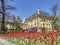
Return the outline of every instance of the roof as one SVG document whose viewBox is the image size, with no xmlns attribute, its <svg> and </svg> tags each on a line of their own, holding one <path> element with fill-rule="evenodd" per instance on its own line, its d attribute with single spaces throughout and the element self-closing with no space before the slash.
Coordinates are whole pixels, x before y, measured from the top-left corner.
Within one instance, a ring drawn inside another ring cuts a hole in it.
<svg viewBox="0 0 60 45">
<path fill-rule="evenodd" d="M 39 15 L 38 12 L 35 13 L 29 17 L 24 20 L 26 21 L 24 22 L 31 21 L 31 18 L 32 20 L 37 18 L 38 17 L 43 19 L 52 20 L 53 16 L 52 16 L 48 13 L 42 11 L 38 11 L 41 13 Z"/>
</svg>

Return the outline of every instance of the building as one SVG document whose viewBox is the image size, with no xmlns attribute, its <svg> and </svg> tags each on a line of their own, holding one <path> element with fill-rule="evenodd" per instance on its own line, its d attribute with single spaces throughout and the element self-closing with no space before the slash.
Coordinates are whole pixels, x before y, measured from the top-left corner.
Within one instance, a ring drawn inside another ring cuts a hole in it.
<svg viewBox="0 0 60 45">
<path fill-rule="evenodd" d="M 32 15 L 30 17 L 26 18 L 24 24 L 26 24 L 22 27 L 25 29 L 28 29 L 29 30 L 35 27 L 36 28 L 37 28 L 38 33 L 40 30 L 41 32 L 43 28 L 44 31 L 45 28 L 45 32 L 47 30 L 52 30 L 52 22 L 53 16 L 52 16 L 48 13 L 41 11 L 40 10 L 39 8 L 38 11 Z"/>
</svg>

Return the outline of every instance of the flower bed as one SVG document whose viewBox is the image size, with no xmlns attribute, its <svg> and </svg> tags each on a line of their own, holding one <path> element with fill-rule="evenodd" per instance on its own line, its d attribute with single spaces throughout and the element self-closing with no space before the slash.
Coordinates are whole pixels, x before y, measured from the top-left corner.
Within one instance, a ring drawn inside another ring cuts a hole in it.
<svg viewBox="0 0 60 45">
<path fill-rule="evenodd" d="M 60 43 L 60 31 L 49 31 L 47 32 L 17 32 L 6 34 L 0 34 L 0 38 L 1 38 L 5 39 L 14 43 L 17 43 L 19 45 L 59 45 Z"/>
</svg>

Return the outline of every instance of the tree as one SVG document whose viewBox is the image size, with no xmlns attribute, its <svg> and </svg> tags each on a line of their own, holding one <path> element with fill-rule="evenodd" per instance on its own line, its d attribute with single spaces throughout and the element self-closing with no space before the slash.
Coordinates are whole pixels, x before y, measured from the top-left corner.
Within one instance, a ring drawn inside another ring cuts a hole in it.
<svg viewBox="0 0 60 45">
<path fill-rule="evenodd" d="M 22 22 L 21 18 L 18 16 L 17 17 L 16 29 L 17 32 L 22 31 L 23 31 L 21 26 L 23 25 Z"/>
<path fill-rule="evenodd" d="M 53 15 L 52 22 L 52 29 L 55 29 L 55 24 L 58 19 L 57 14 L 56 14 L 58 9 L 58 5 L 56 3 L 53 7 L 52 5 L 52 17 Z"/>
<path fill-rule="evenodd" d="M 56 27 L 56 23 L 58 19 L 58 17 L 52 17 L 54 18 L 52 22 L 52 28 L 55 30 L 57 26 Z"/>
<path fill-rule="evenodd" d="M 12 30 L 10 31 L 14 32 L 15 29 L 14 29 L 16 25 L 16 18 L 13 14 L 11 17 L 12 25 Z"/>
<path fill-rule="evenodd" d="M 56 21 L 55 28 L 56 30 L 60 30 L 60 14 L 58 17 L 58 20 Z"/>
<path fill-rule="evenodd" d="M 5 19 L 6 11 L 10 9 L 16 10 L 15 9 L 15 7 L 8 5 L 4 2 L 7 0 L 0 0 L 1 4 L 0 13 L 2 16 L 2 26 L 1 30 L 5 31 Z"/>
<path fill-rule="evenodd" d="M 55 16 L 57 15 L 58 5 L 56 4 L 54 5 L 53 5 L 51 9 L 52 9 L 52 15 Z"/>
</svg>

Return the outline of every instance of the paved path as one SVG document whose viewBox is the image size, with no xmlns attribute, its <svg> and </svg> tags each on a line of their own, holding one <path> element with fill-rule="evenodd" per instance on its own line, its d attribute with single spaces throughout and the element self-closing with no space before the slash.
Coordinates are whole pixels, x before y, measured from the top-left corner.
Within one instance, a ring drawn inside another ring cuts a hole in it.
<svg viewBox="0 0 60 45">
<path fill-rule="evenodd" d="M 17 44 L 12 44 L 12 43 L 0 38 L 0 45 L 15 45 Z"/>
</svg>

